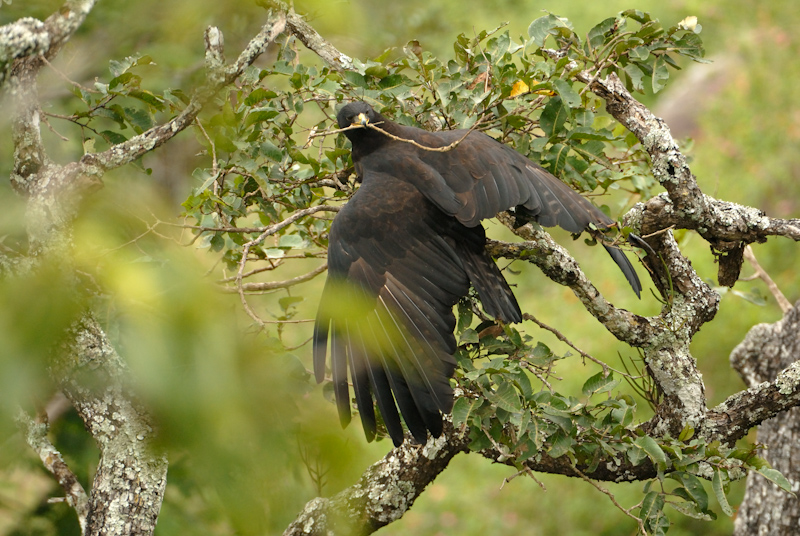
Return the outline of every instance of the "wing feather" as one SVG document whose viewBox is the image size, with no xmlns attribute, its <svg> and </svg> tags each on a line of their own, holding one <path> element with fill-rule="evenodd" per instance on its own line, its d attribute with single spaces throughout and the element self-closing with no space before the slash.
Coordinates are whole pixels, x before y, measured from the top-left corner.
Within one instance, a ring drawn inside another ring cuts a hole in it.
<svg viewBox="0 0 800 536">
<path fill-rule="evenodd" d="M 346 375 L 349 371 L 366 438 L 373 439 L 377 425 L 373 405 L 373 397 L 395 445 L 402 441 L 401 417 L 415 439 L 424 443 L 428 432 L 438 436 L 442 431 L 442 412 L 452 411 L 453 391 L 449 381 L 455 369 L 454 304 L 469 291 L 470 273 L 493 274 L 500 282 L 487 286 L 504 286 L 513 295 L 491 259 L 467 254 L 467 250 L 483 251 L 485 240 L 482 228 L 468 228 L 430 202 L 412 185 L 386 174 L 376 173 L 365 176 L 361 188 L 335 218 L 329 238 L 329 275 L 322 296 L 314 334 L 314 366 L 317 380 L 325 379 L 327 339 L 331 340 L 331 371 L 341 420 L 344 424 L 350 417 L 350 395 Z M 496 270 L 464 266 L 473 262 L 489 263 Z"/>
</svg>

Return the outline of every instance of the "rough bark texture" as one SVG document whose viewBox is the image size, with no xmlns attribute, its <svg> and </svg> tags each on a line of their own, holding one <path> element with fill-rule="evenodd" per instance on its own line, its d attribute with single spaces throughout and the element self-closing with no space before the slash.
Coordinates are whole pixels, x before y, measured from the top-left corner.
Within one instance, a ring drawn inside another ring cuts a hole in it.
<svg viewBox="0 0 800 536">
<path fill-rule="evenodd" d="M 416 499 L 433 480 L 444 470 L 455 455 L 466 451 L 469 441 L 463 432 L 456 431 L 450 422 L 446 422 L 446 429 L 442 437 L 436 439 L 430 438 L 426 445 L 419 445 L 408 440 L 400 447 L 393 449 L 380 461 L 372 465 L 362 476 L 359 482 L 330 499 L 316 498 L 308 503 L 298 517 L 284 532 L 284 536 L 342 534 L 353 535 L 367 535 L 400 518 L 413 504 Z"/>
<path fill-rule="evenodd" d="M 760 324 L 751 329 L 744 341 L 735 348 L 730 357 L 733 366 L 751 388 L 759 387 L 763 382 L 775 382 L 779 375 L 792 365 L 797 365 L 800 354 L 800 302 L 775 324 Z M 800 500 L 795 496 L 790 495 L 759 475 L 752 473 L 748 476 L 745 498 L 735 520 L 734 536 L 788 536 L 800 533 Z M 791 482 L 793 493 L 800 491 L 800 413 L 800 408 L 795 407 L 761 424 L 758 430 L 757 441 L 768 446 L 764 457 Z M 795 382 L 799 376 L 795 373 Z"/>
<path fill-rule="evenodd" d="M 122 535 L 149 535 L 153 532 L 163 498 L 168 464 L 166 455 L 153 446 L 156 431 L 147 411 L 137 400 L 131 385 L 127 366 L 117 353 L 95 320 L 88 315 L 76 324 L 67 337 L 64 346 L 53 361 L 52 376 L 75 408 L 100 449 L 101 457 L 93 481 L 86 514 L 85 534 Z"/>
</svg>

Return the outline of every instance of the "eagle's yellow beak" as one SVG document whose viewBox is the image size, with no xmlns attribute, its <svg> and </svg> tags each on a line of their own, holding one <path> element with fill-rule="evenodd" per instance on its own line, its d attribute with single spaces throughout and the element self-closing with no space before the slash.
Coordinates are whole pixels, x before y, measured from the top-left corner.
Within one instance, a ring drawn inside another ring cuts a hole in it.
<svg viewBox="0 0 800 536">
<path fill-rule="evenodd" d="M 369 119 L 365 113 L 359 113 L 356 117 L 352 123 L 353 126 L 359 125 L 363 127 L 366 127 L 369 123 Z"/>
</svg>

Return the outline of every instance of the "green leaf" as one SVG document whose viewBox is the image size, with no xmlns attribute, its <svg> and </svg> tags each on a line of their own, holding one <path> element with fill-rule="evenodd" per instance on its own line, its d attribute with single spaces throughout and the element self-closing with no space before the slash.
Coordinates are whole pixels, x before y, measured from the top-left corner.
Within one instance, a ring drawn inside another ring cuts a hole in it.
<svg viewBox="0 0 800 536">
<path fill-rule="evenodd" d="M 661 35 L 664 31 L 660 22 L 656 20 L 650 20 L 642 25 L 638 32 L 636 32 L 635 36 L 640 38 L 647 42 L 651 42 Z"/>
<path fill-rule="evenodd" d="M 640 67 L 633 63 L 629 63 L 624 66 L 624 71 L 628 76 L 630 78 L 632 87 L 638 91 L 643 91 L 644 87 L 642 82 L 644 75 L 644 73 Z"/>
<path fill-rule="evenodd" d="M 125 116 L 130 123 L 138 133 L 147 130 L 153 126 L 153 121 L 150 115 L 144 110 L 129 108 L 124 108 Z"/>
<path fill-rule="evenodd" d="M 708 509 L 708 496 L 700 479 L 691 473 L 683 472 L 677 472 L 670 475 L 670 477 L 679 481 L 683 484 L 684 488 L 693 502 L 697 503 L 699 511 L 706 512 Z"/>
<path fill-rule="evenodd" d="M 455 401 L 452 412 L 453 424 L 457 426 L 464 424 L 469 424 L 469 419 L 472 414 L 473 410 L 481 405 L 480 401 L 464 397 L 460 397 Z"/>
<path fill-rule="evenodd" d="M 557 458 L 569 452 L 572 447 L 574 440 L 562 430 L 560 429 L 547 440 L 552 444 L 548 450 L 548 454 L 553 458 Z"/>
<path fill-rule="evenodd" d="M 275 162 L 281 162 L 283 158 L 283 154 L 281 150 L 275 145 L 270 141 L 264 138 L 260 145 L 260 152 L 265 156 L 271 160 Z"/>
<path fill-rule="evenodd" d="M 650 56 L 650 52 L 648 48 L 644 46 L 636 46 L 629 51 L 628 54 L 631 59 L 635 61 L 640 61 L 642 62 L 647 61 Z"/>
<path fill-rule="evenodd" d="M 767 302 L 765 296 L 760 292 L 758 288 L 754 288 L 751 292 L 743 292 L 738 290 L 732 289 L 731 292 L 734 295 L 756 305 L 760 306 L 764 306 Z"/>
<path fill-rule="evenodd" d="M 365 77 L 361 74 L 357 72 L 353 71 L 347 71 L 343 73 L 343 78 L 349 83 L 354 86 L 363 88 L 367 88 L 367 83 Z"/>
<path fill-rule="evenodd" d="M 712 486 L 718 502 L 723 512 L 729 517 L 733 516 L 734 512 L 728 501 L 725 493 L 722 472 L 719 468 L 715 468 L 712 480 Z"/>
<path fill-rule="evenodd" d="M 290 248 L 295 249 L 304 247 L 306 243 L 304 239 L 300 235 L 296 234 L 290 234 L 281 236 L 279 242 L 278 247 L 283 248 Z"/>
<path fill-rule="evenodd" d="M 487 396 L 488 399 L 499 407 L 510 412 L 516 412 L 520 411 L 522 407 L 518 392 L 510 382 L 506 381 L 502 381 L 498 386 L 491 396 Z"/>
<path fill-rule="evenodd" d="M 690 440 L 694 435 L 695 429 L 687 424 L 681 432 L 678 438 L 680 442 L 686 442 Z"/>
<path fill-rule="evenodd" d="M 161 101 L 160 97 L 158 97 L 149 91 L 143 90 L 132 90 L 127 94 L 131 97 L 139 100 L 146 103 L 159 111 L 163 111 L 164 105 Z"/>
<path fill-rule="evenodd" d="M 766 467 L 757 470 L 757 472 L 780 487 L 780 488 L 789 493 L 794 494 L 791 489 L 791 485 L 787 479 L 778 471 L 772 468 Z"/>
<path fill-rule="evenodd" d="M 385 66 L 381 65 L 372 65 L 365 70 L 365 74 L 376 78 L 381 79 L 387 76 L 389 72 Z"/>
<path fill-rule="evenodd" d="M 580 109 L 575 111 L 574 116 L 574 122 L 578 128 L 582 128 L 591 129 L 596 115 L 593 111 L 585 109 Z"/>
<path fill-rule="evenodd" d="M 657 93 L 666 86 L 666 81 L 669 77 L 669 74 L 666 62 L 663 56 L 660 56 L 656 58 L 653 68 L 652 81 L 652 89 L 654 93 Z"/>
<path fill-rule="evenodd" d="M 248 127 L 256 123 L 269 121 L 279 115 L 279 112 L 276 110 L 257 110 L 249 113 L 246 118 L 244 124 L 245 127 Z"/>
<path fill-rule="evenodd" d="M 281 308 L 285 311 L 294 305 L 303 301 L 304 301 L 304 298 L 300 296 L 287 296 L 279 299 L 279 304 Z"/>
<path fill-rule="evenodd" d="M 476 427 L 470 429 L 470 436 L 471 442 L 469 446 L 470 450 L 477 451 L 492 447 L 492 442 L 491 440 L 482 429 Z"/>
<path fill-rule="evenodd" d="M 248 106 L 253 106 L 261 102 L 270 98 L 268 95 L 268 91 L 264 88 L 259 87 L 253 91 L 245 98 L 244 103 Z"/>
<path fill-rule="evenodd" d="M 608 376 L 604 376 L 604 373 L 601 371 L 588 379 L 584 384 L 582 388 L 583 395 L 590 396 L 596 394 L 606 392 L 617 386 L 620 382 L 620 380 L 614 380 L 613 373 L 609 372 Z"/>
<path fill-rule="evenodd" d="M 665 501 L 663 495 L 656 491 L 649 491 L 646 495 L 642 502 L 639 518 L 643 520 L 655 519 L 659 516 L 663 509 Z"/>
<path fill-rule="evenodd" d="M 551 406 L 543 406 L 542 409 L 544 419 L 557 425 L 563 431 L 569 435 L 575 428 L 575 425 L 569 415 L 556 409 Z"/>
<path fill-rule="evenodd" d="M 668 502 L 667 504 L 682 514 L 692 518 L 707 521 L 712 521 L 716 519 L 716 515 L 710 511 L 702 513 L 694 502 L 688 501 L 690 502 Z M 679 490 L 683 490 L 683 488 L 678 488 Z"/>
<path fill-rule="evenodd" d="M 642 448 L 659 467 L 662 470 L 666 468 L 667 460 L 666 456 L 664 452 L 654 439 L 648 436 L 643 436 L 635 439 L 634 444 Z"/>
<path fill-rule="evenodd" d="M 546 158 L 552 165 L 550 171 L 553 175 L 560 175 L 566 163 L 568 154 L 570 149 L 568 145 L 564 144 L 557 144 L 550 148 L 550 151 Z"/>
<path fill-rule="evenodd" d="M 378 85 L 382 89 L 387 89 L 397 87 L 401 85 L 405 81 L 405 77 L 401 74 L 394 74 L 392 75 L 388 75 L 381 79 Z"/>
<path fill-rule="evenodd" d="M 107 141 L 111 144 L 118 144 L 127 141 L 127 138 L 123 135 L 113 131 L 105 130 L 100 133 L 106 141 Z"/>
<path fill-rule="evenodd" d="M 621 15 L 625 17 L 630 18 L 642 24 L 646 23 L 652 20 L 650 14 L 636 9 L 630 9 L 622 12 Z"/>
<path fill-rule="evenodd" d="M 459 344 L 476 344 L 480 343 L 478 334 L 476 330 L 470 328 L 465 330 L 461 335 L 459 340 Z"/>
<path fill-rule="evenodd" d="M 575 108 L 581 106 L 581 97 L 568 82 L 562 79 L 557 78 L 551 81 L 554 89 L 558 94 L 565 105 L 571 108 Z"/>
<path fill-rule="evenodd" d="M 564 106 L 561 98 L 555 97 L 550 100 L 543 110 L 540 117 L 540 127 L 548 138 L 551 138 L 562 131 L 569 112 L 568 108 Z"/>
<path fill-rule="evenodd" d="M 693 33 L 688 33 L 676 41 L 670 49 L 682 55 L 692 58 L 702 58 L 705 53 L 702 43 L 702 39 L 697 35 Z"/>
<path fill-rule="evenodd" d="M 584 127 L 577 127 L 570 132 L 569 139 L 575 139 L 579 140 L 583 139 L 587 140 L 608 141 L 614 141 L 616 138 L 611 131 L 606 129 L 596 130 L 590 127 L 582 126 Z M 600 154 L 605 146 L 601 144 Z"/>
<path fill-rule="evenodd" d="M 532 393 L 532 388 L 531 384 L 530 379 L 524 371 L 521 370 L 516 372 L 508 374 L 513 381 L 515 385 L 526 399 L 530 397 Z"/>
<path fill-rule="evenodd" d="M 616 17 L 611 17 L 604 20 L 592 28 L 588 33 L 588 43 L 593 50 L 603 45 L 606 41 L 606 34 L 617 26 L 617 21 Z"/>
<path fill-rule="evenodd" d="M 626 454 L 632 465 L 637 466 L 645 459 L 647 458 L 647 453 L 641 448 L 635 445 L 627 450 Z"/>
<path fill-rule="evenodd" d="M 543 46 L 546 39 L 549 35 L 556 35 L 560 33 L 572 33 L 573 27 L 571 23 L 566 19 L 556 16 L 552 14 L 548 14 L 533 21 L 528 28 L 528 34 L 540 48 Z M 558 32 L 559 28 L 566 30 L 566 32 Z"/>
</svg>

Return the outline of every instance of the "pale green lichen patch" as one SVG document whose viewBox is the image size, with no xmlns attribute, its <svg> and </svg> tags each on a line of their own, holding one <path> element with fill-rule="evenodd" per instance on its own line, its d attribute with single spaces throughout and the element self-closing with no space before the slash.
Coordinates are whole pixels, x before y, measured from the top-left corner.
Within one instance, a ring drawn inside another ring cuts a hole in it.
<svg viewBox="0 0 800 536">
<path fill-rule="evenodd" d="M 800 385 L 800 365 L 796 362 L 777 375 L 775 383 L 780 393 L 784 395 L 789 395 L 795 393 Z"/>
</svg>

